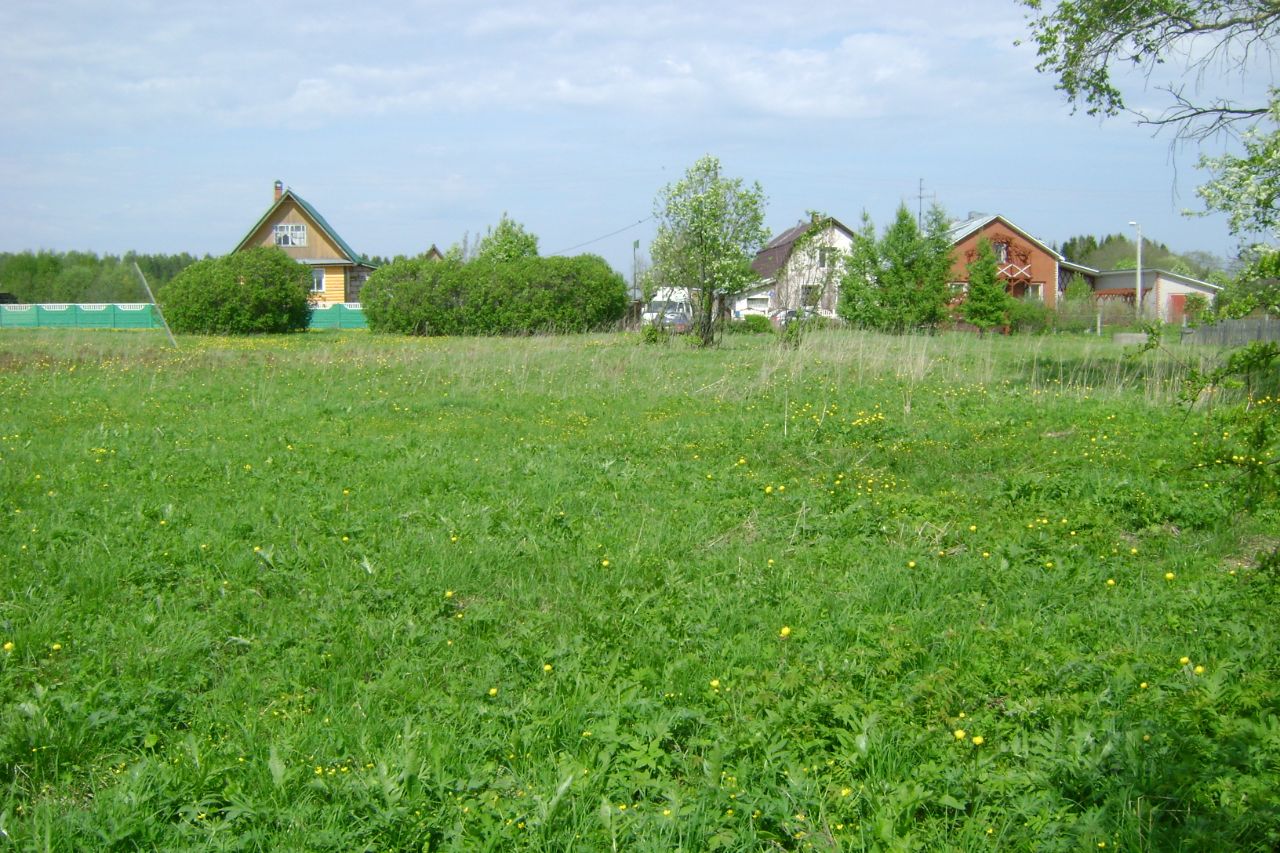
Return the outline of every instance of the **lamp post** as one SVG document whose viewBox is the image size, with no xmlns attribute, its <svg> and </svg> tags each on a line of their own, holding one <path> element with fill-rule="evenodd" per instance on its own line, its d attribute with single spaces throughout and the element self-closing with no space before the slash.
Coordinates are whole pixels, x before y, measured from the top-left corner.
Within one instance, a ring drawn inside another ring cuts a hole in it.
<svg viewBox="0 0 1280 853">
<path fill-rule="evenodd" d="M 1143 314 L 1142 307 L 1142 235 L 1140 223 L 1131 220 L 1128 225 L 1136 227 L 1137 237 L 1137 254 L 1135 282 L 1135 316 L 1138 322 L 1141 322 Z"/>
</svg>

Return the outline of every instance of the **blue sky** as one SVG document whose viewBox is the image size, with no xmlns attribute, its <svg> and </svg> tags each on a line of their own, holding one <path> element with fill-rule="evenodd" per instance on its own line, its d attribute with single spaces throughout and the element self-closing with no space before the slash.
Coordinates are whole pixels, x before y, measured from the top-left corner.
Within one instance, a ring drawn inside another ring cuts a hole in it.
<svg viewBox="0 0 1280 853">
<path fill-rule="evenodd" d="M 1104 121 L 1071 113 L 1049 78 L 1036 72 L 1023 9 L 1010 0 L 965 2 L 701 2 L 398 2 L 218 3 L 9 0 L 0 7 L 0 115 L 0 250 L 32 249 L 215 253 L 228 252 L 271 203 L 271 183 L 278 178 L 316 206 L 358 252 L 407 255 L 479 234 L 506 212 L 539 236 L 542 252 L 595 251 L 629 275 L 633 239 L 649 245 L 651 220 L 606 239 L 589 242 L 651 216 L 655 195 L 705 152 L 719 156 L 728 174 L 760 182 L 769 198 L 767 224 L 776 234 L 815 208 L 855 225 L 865 209 L 881 227 L 903 200 L 916 209 L 918 184 L 958 219 L 971 211 L 1000 213 L 1046 241 L 1059 243 L 1075 234 L 1125 232 L 1136 218 L 1147 235 L 1178 249 L 1230 254 L 1235 246 L 1221 217 L 1187 218 L 1181 211 L 1197 207 L 1195 155 L 1121 117 Z M 1161 105 L 1156 78 L 1131 81 L 1132 102 Z M 1271 75 L 1233 85 L 1263 90 Z"/>
</svg>

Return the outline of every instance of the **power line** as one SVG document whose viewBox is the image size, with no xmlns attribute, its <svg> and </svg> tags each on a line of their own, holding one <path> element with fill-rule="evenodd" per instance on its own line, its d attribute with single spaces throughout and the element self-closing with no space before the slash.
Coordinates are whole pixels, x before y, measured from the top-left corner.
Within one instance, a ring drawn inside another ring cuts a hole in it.
<svg viewBox="0 0 1280 853">
<path fill-rule="evenodd" d="M 550 253 L 550 256 L 561 255 L 573 250 L 581 248 L 622 233 L 638 226 L 654 218 L 652 214 L 636 222 L 601 236 L 567 248 L 562 250 Z"/>
</svg>

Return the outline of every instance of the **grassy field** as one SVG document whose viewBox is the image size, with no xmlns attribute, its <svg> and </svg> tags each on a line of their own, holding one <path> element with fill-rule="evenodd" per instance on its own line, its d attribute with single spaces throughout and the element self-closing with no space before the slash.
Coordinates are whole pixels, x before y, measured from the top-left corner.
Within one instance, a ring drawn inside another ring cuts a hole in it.
<svg viewBox="0 0 1280 853">
<path fill-rule="evenodd" d="M 0 346 L 0 850 L 179 849 L 220 850 L 1273 850 L 1280 841 L 1280 577 L 1257 556 L 1277 547 L 1280 515 L 1273 504 L 1237 509 L 1231 467 L 1198 464 L 1232 441 L 1208 420 L 1173 405 L 1183 365 L 1156 354 L 1130 360 L 1109 343 L 1076 339 L 889 338 L 838 331 L 811 336 L 794 352 L 761 337 L 732 337 L 717 351 L 640 344 L 634 335 L 421 341 L 324 332 L 279 339 L 184 340 L 175 352 L 155 333 L 7 333 Z"/>
</svg>

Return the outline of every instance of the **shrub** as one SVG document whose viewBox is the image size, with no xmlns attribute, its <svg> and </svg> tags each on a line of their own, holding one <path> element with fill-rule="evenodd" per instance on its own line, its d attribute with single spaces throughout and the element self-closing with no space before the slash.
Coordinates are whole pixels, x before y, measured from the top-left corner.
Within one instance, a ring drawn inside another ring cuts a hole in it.
<svg viewBox="0 0 1280 853">
<path fill-rule="evenodd" d="M 435 261 L 424 259 L 396 261 L 372 273 L 362 293 L 367 323 L 373 331 L 428 335 L 499 334 L 525 334 L 550 331 L 578 332 L 610 326 L 623 316 L 627 305 L 626 282 L 598 256 L 583 255 L 574 257 L 526 257 L 504 262 L 481 259 L 466 264 L 456 260 Z"/>
<path fill-rule="evenodd" d="M 455 259 L 401 258 L 379 268 L 370 275 L 361 292 L 362 305 L 369 328 L 374 331 L 424 335 L 441 335 L 462 334 L 466 332 L 467 300 L 461 277 L 462 263 Z"/>
<path fill-rule="evenodd" d="M 762 315 L 752 314 L 731 322 L 726 327 L 726 332 L 733 334 L 750 334 L 773 333 L 773 328 L 768 318 Z"/>
<path fill-rule="evenodd" d="M 643 327 L 641 334 L 641 339 L 644 344 L 665 344 L 669 343 L 672 336 L 669 330 L 662 326 L 656 324 L 652 324 Z"/>
<path fill-rule="evenodd" d="M 1011 332 L 1039 334 L 1051 329 L 1053 324 L 1053 312 L 1037 299 L 1031 298 L 1023 298 L 1009 300 L 1010 305 L 1008 313 Z"/>
<path fill-rule="evenodd" d="M 1095 326 L 1097 310 L 1093 294 L 1087 283 L 1079 273 L 1074 273 L 1068 283 L 1057 308 L 1056 326 L 1059 331 L 1079 332 L 1092 330 Z"/>
<path fill-rule="evenodd" d="M 281 333 L 305 330 L 309 323 L 310 311 L 308 301 L 311 274 L 307 267 L 294 261 L 279 248 L 259 247 L 218 258 L 201 260 L 182 271 L 158 293 L 157 299 L 168 323 L 174 332 L 198 334 L 238 334 Z"/>
</svg>

